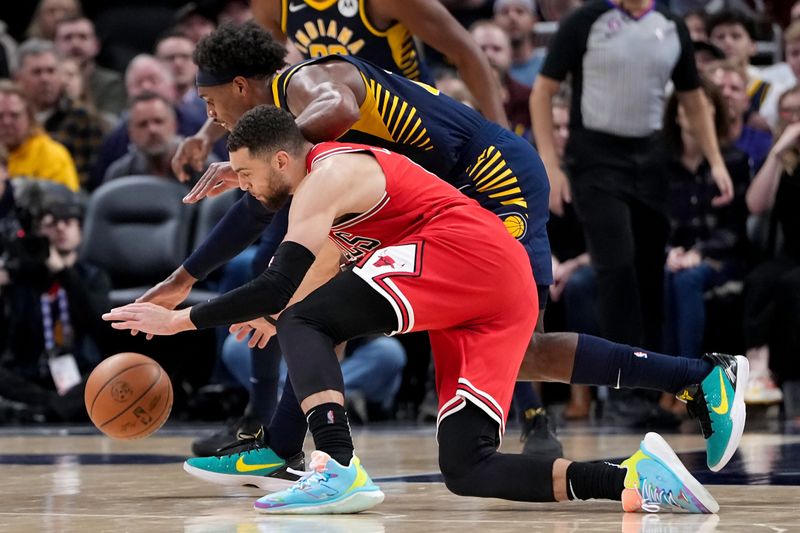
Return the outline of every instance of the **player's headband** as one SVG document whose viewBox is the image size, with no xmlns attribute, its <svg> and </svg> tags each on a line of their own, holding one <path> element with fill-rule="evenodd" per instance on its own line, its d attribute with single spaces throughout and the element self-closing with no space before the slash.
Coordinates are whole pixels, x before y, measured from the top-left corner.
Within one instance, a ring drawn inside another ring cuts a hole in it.
<svg viewBox="0 0 800 533">
<path fill-rule="evenodd" d="M 260 77 L 263 75 L 253 72 L 248 71 L 240 72 L 242 71 L 213 72 L 199 68 L 196 77 L 196 85 L 199 87 L 205 87 L 221 85 L 229 83 L 237 76 L 241 76 L 247 78 Z"/>
</svg>

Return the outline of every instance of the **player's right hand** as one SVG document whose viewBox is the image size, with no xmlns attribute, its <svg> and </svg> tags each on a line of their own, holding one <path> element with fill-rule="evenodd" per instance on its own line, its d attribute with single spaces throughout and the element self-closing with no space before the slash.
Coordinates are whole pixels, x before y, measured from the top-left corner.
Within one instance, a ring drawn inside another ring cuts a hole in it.
<svg viewBox="0 0 800 533">
<path fill-rule="evenodd" d="M 549 210 L 559 216 L 564 216 L 564 204 L 572 201 L 570 186 L 567 178 L 565 174 L 558 165 L 553 165 L 546 168 L 550 183 Z"/>
<path fill-rule="evenodd" d="M 194 135 L 183 140 L 179 146 L 171 162 L 173 172 L 180 182 L 187 182 L 192 178 L 185 168 L 187 165 L 199 173 L 203 169 L 210 150 L 210 142 L 204 136 L 198 135 Z"/>
<path fill-rule="evenodd" d="M 183 202 L 189 204 L 195 203 L 206 197 L 212 197 L 239 186 L 238 176 L 231 166 L 229 162 L 217 162 L 211 164 L 192 189 L 183 199 Z"/>
<path fill-rule="evenodd" d="M 163 307 L 170 310 L 174 309 L 187 298 L 191 290 L 193 284 L 186 281 L 177 276 L 174 273 L 167 278 L 151 288 L 141 296 L 135 300 L 135 303 L 152 303 Z M 139 330 L 131 330 L 131 335 L 136 335 Z M 147 339 L 152 339 L 154 335 L 148 334 Z"/>
</svg>

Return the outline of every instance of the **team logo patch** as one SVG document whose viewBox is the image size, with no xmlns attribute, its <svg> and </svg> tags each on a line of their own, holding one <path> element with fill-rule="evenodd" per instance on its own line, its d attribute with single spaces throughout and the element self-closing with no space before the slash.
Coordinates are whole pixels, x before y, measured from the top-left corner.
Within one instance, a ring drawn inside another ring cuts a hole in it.
<svg viewBox="0 0 800 533">
<path fill-rule="evenodd" d="M 517 213 L 514 213 L 503 218 L 503 222 L 508 232 L 516 239 L 521 239 L 527 233 L 527 222 L 525 217 Z"/>
<path fill-rule="evenodd" d="M 358 0 L 338 0 L 338 8 L 341 14 L 346 17 L 351 17 L 355 16 L 358 12 Z"/>
<path fill-rule="evenodd" d="M 378 256 L 377 260 L 373 263 L 375 267 L 388 267 L 394 269 L 396 264 L 396 260 L 392 257 L 386 254 Z M 400 267 L 404 266 L 403 263 Z"/>
</svg>

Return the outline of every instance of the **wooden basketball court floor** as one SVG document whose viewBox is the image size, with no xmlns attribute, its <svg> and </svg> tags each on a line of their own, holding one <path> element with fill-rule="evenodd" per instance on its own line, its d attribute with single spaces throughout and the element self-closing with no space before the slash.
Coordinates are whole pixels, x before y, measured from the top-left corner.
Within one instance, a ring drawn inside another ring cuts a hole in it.
<svg viewBox="0 0 800 533">
<path fill-rule="evenodd" d="M 678 514 L 632 515 L 622 513 L 618 503 L 597 501 L 556 504 L 533 504 L 460 497 L 450 494 L 438 478 L 433 427 L 354 429 L 356 449 L 370 473 L 386 494 L 386 501 L 369 512 L 350 516 L 284 517 L 261 515 L 252 510 L 252 502 L 264 493 L 258 489 L 245 487 L 229 488 L 208 484 L 185 474 L 181 467 L 197 429 L 167 427 L 154 436 L 141 441 L 121 442 L 102 437 L 94 429 L 1 429 L 0 439 L 0 532 L 122 532 L 127 531 L 209 533 L 289 532 L 293 533 L 468 532 L 538 531 L 560 533 L 579 531 L 608 532 L 771 532 L 800 531 L 800 434 L 747 431 L 735 457 L 722 473 L 714 474 L 706 469 L 702 438 L 693 433 L 664 435 L 688 467 L 713 493 L 721 505 L 719 516 Z M 641 434 L 620 434 L 589 426 L 561 430 L 566 456 L 576 459 L 624 458 L 636 450 Z M 502 450 L 512 452 L 520 450 L 517 430 L 509 429 Z"/>
</svg>

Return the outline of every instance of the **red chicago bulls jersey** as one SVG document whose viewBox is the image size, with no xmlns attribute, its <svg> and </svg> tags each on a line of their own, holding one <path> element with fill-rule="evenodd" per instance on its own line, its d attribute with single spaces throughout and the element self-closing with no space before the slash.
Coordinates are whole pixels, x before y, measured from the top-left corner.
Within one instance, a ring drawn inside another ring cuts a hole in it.
<svg viewBox="0 0 800 533">
<path fill-rule="evenodd" d="M 396 243 L 415 233 L 429 221 L 445 210 L 465 205 L 472 209 L 483 210 L 478 203 L 462 194 L 454 187 L 405 157 L 382 148 L 350 143 L 327 142 L 318 144 L 309 152 L 307 159 L 307 168 L 310 172 L 315 163 L 333 155 L 364 151 L 372 153 L 383 170 L 386 180 L 386 190 L 382 199 L 368 211 L 333 226 L 329 236 L 350 262 L 355 262 L 376 249 L 387 244 Z"/>
</svg>

